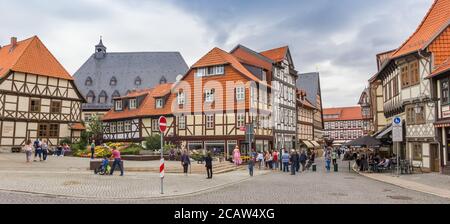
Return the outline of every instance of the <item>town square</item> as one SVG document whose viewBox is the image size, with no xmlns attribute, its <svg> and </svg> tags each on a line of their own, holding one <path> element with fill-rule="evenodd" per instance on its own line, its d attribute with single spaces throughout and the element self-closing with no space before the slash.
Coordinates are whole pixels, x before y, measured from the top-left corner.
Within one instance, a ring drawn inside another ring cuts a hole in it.
<svg viewBox="0 0 450 224">
<path fill-rule="evenodd" d="M 450 204 L 450 0 L 404 0 L 379 4 L 374 1 L 279 1 L 252 1 L 208 2 L 200 0 L 140 1 L 127 2 L 114 0 L 40 2 L 0 0 L 0 4 L 9 9 L 4 27 L 0 28 L 0 204 L 354 204 Z M 239 216 L 246 214 L 224 210 L 221 215 L 183 209 L 176 212 L 179 219 L 196 217 L 204 222 L 210 215 Z M 266 218 L 274 215 L 270 209 L 253 211 L 254 215 Z M 24 11 L 24 16 L 16 17 L 13 12 Z"/>
</svg>

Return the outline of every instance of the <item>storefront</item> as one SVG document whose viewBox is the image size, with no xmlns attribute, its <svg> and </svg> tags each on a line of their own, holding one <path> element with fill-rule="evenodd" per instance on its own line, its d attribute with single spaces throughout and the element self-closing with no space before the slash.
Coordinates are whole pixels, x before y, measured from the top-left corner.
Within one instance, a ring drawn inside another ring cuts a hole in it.
<svg viewBox="0 0 450 224">
<path fill-rule="evenodd" d="M 213 155 L 226 155 L 225 152 L 225 141 L 206 141 L 204 142 L 205 148 L 206 150 L 213 153 Z"/>
</svg>

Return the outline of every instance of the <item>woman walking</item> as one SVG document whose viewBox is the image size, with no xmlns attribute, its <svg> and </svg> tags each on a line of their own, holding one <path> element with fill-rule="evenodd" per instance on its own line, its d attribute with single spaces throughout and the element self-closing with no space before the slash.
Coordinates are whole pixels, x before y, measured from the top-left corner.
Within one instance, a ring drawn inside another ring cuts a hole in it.
<svg viewBox="0 0 450 224">
<path fill-rule="evenodd" d="M 31 140 L 27 140 L 26 144 L 23 148 L 24 153 L 25 151 L 26 157 L 26 162 L 29 163 L 31 162 L 31 160 L 33 149 L 32 141 Z"/>
<path fill-rule="evenodd" d="M 235 165 L 238 166 L 242 164 L 241 154 L 238 146 L 236 146 L 233 152 L 233 160 Z"/>
<path fill-rule="evenodd" d="M 328 148 L 325 154 L 326 168 L 327 172 L 330 172 L 331 166 L 331 150 Z"/>
<path fill-rule="evenodd" d="M 124 173 L 122 165 L 121 154 L 119 150 L 114 146 L 112 148 L 112 156 L 114 159 L 113 165 L 111 170 L 110 175 L 114 175 L 113 174 L 115 170 L 116 166 L 119 166 L 120 172 L 121 170 L 121 175 L 119 176 L 124 176 Z"/>
<path fill-rule="evenodd" d="M 186 176 L 188 175 L 188 169 L 191 163 L 190 164 L 190 159 L 188 154 L 186 150 L 182 152 L 184 153 L 183 154 L 181 158 L 181 162 L 183 167 L 183 171 Z"/>
<path fill-rule="evenodd" d="M 207 179 L 212 179 L 213 175 L 212 167 L 213 169 L 212 160 L 213 160 L 211 156 L 211 152 L 208 152 L 206 158 L 205 156 L 205 161 L 206 165 L 205 166 L 207 170 Z"/>
<path fill-rule="evenodd" d="M 273 154 L 273 162 L 272 160 L 273 168 L 276 170 L 278 170 L 279 166 L 279 154 L 277 150 L 275 150 L 275 152 Z"/>
</svg>

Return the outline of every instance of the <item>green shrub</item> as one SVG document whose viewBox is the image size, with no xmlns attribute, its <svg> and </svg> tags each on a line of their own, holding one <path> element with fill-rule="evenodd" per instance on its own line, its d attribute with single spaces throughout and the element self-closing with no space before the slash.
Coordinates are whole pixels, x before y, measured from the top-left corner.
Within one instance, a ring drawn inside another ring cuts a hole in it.
<svg viewBox="0 0 450 224">
<path fill-rule="evenodd" d="M 146 150 L 160 150 L 161 148 L 161 136 L 159 135 L 152 135 L 154 136 L 147 137 L 145 140 Z"/>
</svg>

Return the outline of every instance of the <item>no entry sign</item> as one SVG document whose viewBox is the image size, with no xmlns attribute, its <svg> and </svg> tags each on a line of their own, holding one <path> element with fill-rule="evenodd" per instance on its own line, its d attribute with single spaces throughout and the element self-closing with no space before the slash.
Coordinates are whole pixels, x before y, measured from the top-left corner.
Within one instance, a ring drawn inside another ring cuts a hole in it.
<svg viewBox="0 0 450 224">
<path fill-rule="evenodd" d="M 167 121 L 166 117 L 163 116 L 159 118 L 159 128 L 161 133 L 164 133 L 166 131 L 167 127 Z"/>
</svg>

